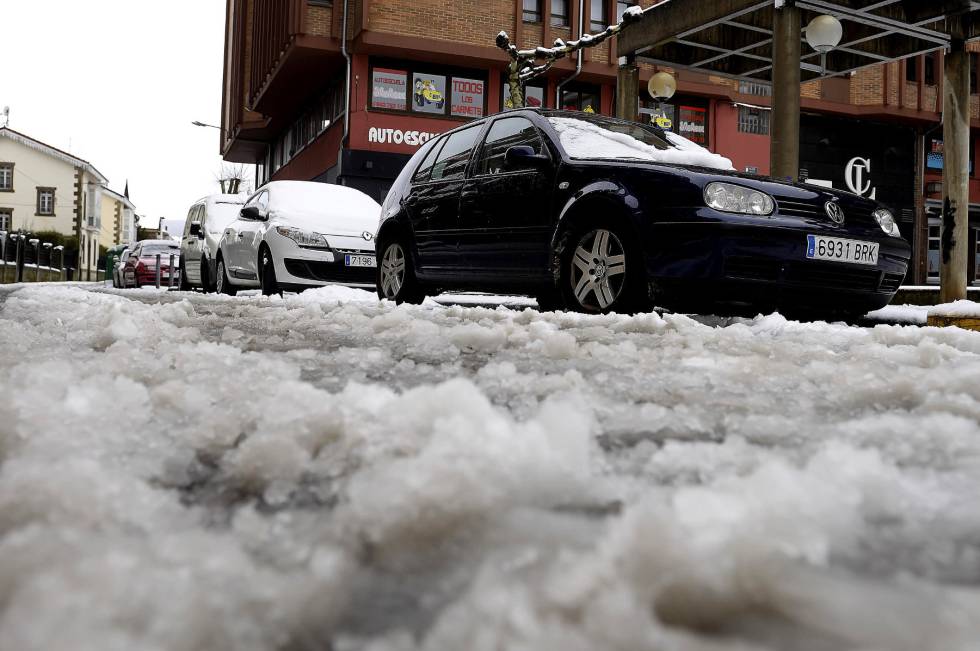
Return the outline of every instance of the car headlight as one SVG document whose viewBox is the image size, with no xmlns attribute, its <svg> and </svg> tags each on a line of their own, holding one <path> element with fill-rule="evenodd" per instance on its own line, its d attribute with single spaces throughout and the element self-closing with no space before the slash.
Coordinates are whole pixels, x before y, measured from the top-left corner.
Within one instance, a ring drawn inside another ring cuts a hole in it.
<svg viewBox="0 0 980 651">
<path fill-rule="evenodd" d="M 282 236 L 293 240 L 300 246 L 310 248 L 331 249 L 325 237 L 320 234 L 301 230 L 296 228 L 279 226 L 275 230 Z"/>
<path fill-rule="evenodd" d="M 717 211 L 763 216 L 771 215 L 775 206 L 775 200 L 767 193 L 742 186 L 728 183 L 714 182 L 707 185 L 704 191 L 705 203 Z"/>
<path fill-rule="evenodd" d="M 885 209 L 878 209 L 874 211 L 873 216 L 876 221 L 885 233 L 890 236 L 897 237 L 901 237 L 900 232 L 894 217 L 891 212 Z"/>
</svg>

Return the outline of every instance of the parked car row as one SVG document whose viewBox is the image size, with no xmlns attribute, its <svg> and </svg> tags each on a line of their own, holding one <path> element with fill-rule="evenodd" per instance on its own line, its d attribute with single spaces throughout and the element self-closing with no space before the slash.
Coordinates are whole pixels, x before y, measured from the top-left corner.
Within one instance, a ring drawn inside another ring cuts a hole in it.
<svg viewBox="0 0 980 651">
<path fill-rule="evenodd" d="M 450 290 L 530 294 L 545 308 L 597 313 L 644 310 L 655 304 L 684 310 L 779 309 L 850 317 L 888 304 L 905 276 L 911 251 L 886 206 L 844 191 L 738 174 L 730 161 L 661 128 L 581 113 L 526 108 L 470 122 L 426 142 L 405 166 L 381 206 L 362 192 L 340 185 L 293 181 L 271 181 L 249 197 L 219 195 L 202 199 L 191 208 L 179 248 L 179 286 L 234 295 L 239 290 L 257 288 L 265 295 L 335 283 L 375 289 L 381 298 L 416 303 L 432 293 Z M 144 285 L 156 272 L 148 261 L 164 244 L 141 241 L 121 264 L 120 286 Z"/>
</svg>

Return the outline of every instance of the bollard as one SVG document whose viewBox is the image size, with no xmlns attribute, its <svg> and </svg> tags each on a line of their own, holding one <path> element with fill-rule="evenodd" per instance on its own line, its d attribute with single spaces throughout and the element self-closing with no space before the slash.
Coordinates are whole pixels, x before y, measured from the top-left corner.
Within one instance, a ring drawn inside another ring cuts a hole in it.
<svg viewBox="0 0 980 651">
<path fill-rule="evenodd" d="M 2 271 L 0 271 L 0 284 L 5 283 L 7 275 L 7 262 L 6 258 L 7 238 L 8 232 L 0 230 L 0 259 L 3 263 Z"/>
<path fill-rule="evenodd" d="M 15 283 L 19 283 L 23 281 L 23 266 L 24 262 L 23 255 L 23 246 L 25 237 L 22 235 L 17 235 L 16 238 L 15 265 Z"/>
<path fill-rule="evenodd" d="M 54 247 L 53 251 L 59 251 L 59 281 L 65 281 L 64 256 L 64 246 L 61 245 Z"/>
<path fill-rule="evenodd" d="M 35 282 L 39 282 L 40 276 L 40 241 L 36 238 L 31 238 L 28 243 L 34 248 L 35 260 Z"/>
<path fill-rule="evenodd" d="M 50 282 L 51 280 L 51 276 L 50 272 L 53 268 L 52 261 L 52 250 L 53 244 L 48 242 L 42 243 L 42 247 L 47 253 L 47 269 L 48 267 L 47 281 Z"/>
<path fill-rule="evenodd" d="M 168 285 L 168 289 L 172 290 L 174 286 L 173 278 L 174 268 L 174 255 L 172 252 L 169 257 L 169 266 Z"/>
<path fill-rule="evenodd" d="M 155 283 L 156 289 L 160 290 L 161 284 L 161 254 L 157 253 L 156 256 L 156 266 Z"/>
</svg>

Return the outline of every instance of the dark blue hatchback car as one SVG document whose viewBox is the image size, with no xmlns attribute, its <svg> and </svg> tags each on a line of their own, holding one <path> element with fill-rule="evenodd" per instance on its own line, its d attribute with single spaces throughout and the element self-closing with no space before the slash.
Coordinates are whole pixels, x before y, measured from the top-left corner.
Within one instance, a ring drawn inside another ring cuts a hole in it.
<svg viewBox="0 0 980 651">
<path fill-rule="evenodd" d="M 888 304 L 905 276 L 911 252 L 888 209 L 878 203 L 848 193 L 734 173 L 730 162 L 672 133 L 650 126 L 582 113 L 526 109 L 499 114 L 461 127 L 428 142 L 408 163 L 385 199 L 377 239 L 379 296 L 401 302 L 419 302 L 428 294 L 450 289 L 535 295 L 544 309 L 565 308 L 594 313 L 642 311 L 657 306 L 687 311 L 738 312 L 775 309 L 815 317 L 855 316 Z"/>
</svg>

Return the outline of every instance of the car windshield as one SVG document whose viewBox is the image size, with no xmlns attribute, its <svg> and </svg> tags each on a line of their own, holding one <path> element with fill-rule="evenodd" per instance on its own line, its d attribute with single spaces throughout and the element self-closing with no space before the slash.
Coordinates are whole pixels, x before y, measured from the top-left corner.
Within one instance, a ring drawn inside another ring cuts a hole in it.
<svg viewBox="0 0 980 651">
<path fill-rule="evenodd" d="M 227 226 L 238 217 L 244 204 L 222 201 L 212 204 L 209 208 L 206 223 L 207 230 L 213 234 L 221 234 Z"/>
<path fill-rule="evenodd" d="M 558 134 L 562 146 L 571 158 L 578 159 L 635 159 L 668 164 L 696 166 L 727 170 L 734 170 L 730 160 L 714 153 L 681 136 L 652 127 L 630 122 L 615 120 L 586 114 L 569 117 L 552 115 L 547 118 Z"/>
</svg>

